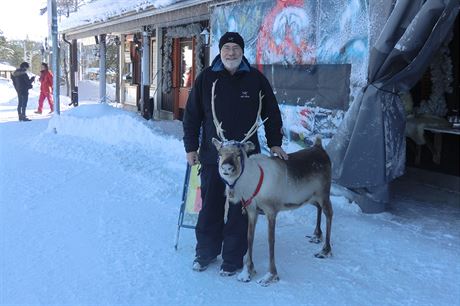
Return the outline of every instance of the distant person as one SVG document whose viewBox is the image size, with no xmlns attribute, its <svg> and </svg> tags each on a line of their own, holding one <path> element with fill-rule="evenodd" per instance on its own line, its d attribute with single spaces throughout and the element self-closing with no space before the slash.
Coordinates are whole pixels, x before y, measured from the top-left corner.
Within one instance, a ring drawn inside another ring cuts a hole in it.
<svg viewBox="0 0 460 306">
<path fill-rule="evenodd" d="M 35 76 L 29 78 L 27 71 L 28 67 L 29 69 L 29 64 L 26 62 L 21 63 L 19 68 L 15 70 L 11 77 L 15 88 L 18 95 L 18 105 L 17 112 L 18 110 L 19 121 L 32 121 L 26 117 L 26 111 L 28 100 L 28 91 L 32 88 L 32 84 L 35 80 Z"/>
<path fill-rule="evenodd" d="M 47 98 L 50 109 L 50 113 L 54 112 L 53 94 L 52 96 L 53 90 L 53 76 L 51 72 L 49 71 L 47 63 L 42 63 L 41 66 L 41 74 L 39 80 L 41 82 L 40 89 L 40 94 L 38 102 L 38 110 L 34 113 L 41 114 L 42 114 L 44 99 Z"/>
</svg>

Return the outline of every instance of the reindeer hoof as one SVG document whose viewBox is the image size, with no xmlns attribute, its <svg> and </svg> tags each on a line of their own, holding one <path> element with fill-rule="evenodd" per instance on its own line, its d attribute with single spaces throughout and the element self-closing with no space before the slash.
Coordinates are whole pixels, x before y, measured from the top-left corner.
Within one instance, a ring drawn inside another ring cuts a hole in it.
<svg viewBox="0 0 460 306">
<path fill-rule="evenodd" d="M 238 274 L 237 279 L 238 281 L 245 282 L 250 282 L 252 278 L 256 273 L 256 271 L 255 270 L 249 271 L 247 267 L 245 266 L 242 271 Z"/>
<path fill-rule="evenodd" d="M 309 240 L 310 243 L 313 243 L 318 244 L 322 242 L 322 237 L 320 236 L 312 236 Z"/>
<path fill-rule="evenodd" d="M 271 284 L 272 283 L 279 281 L 279 278 L 277 274 L 275 274 L 275 275 L 269 272 L 263 277 L 263 278 L 257 281 L 258 284 L 265 287 Z"/>
<path fill-rule="evenodd" d="M 325 250 L 323 249 L 322 251 L 316 254 L 315 255 L 316 258 L 320 258 L 323 259 L 329 257 L 333 256 L 332 255 L 332 252 L 329 250 Z"/>
</svg>

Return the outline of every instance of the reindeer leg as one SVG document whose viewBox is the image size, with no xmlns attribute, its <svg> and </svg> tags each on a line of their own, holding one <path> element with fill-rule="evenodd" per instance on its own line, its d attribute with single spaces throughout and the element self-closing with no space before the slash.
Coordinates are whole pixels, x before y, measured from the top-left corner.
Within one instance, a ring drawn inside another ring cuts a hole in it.
<svg viewBox="0 0 460 306">
<path fill-rule="evenodd" d="M 245 265 L 242 271 L 238 274 L 237 279 L 243 282 L 249 282 L 256 273 L 253 262 L 253 246 L 255 229 L 257 221 L 258 215 L 257 211 L 252 209 L 248 209 L 248 251 Z"/>
<path fill-rule="evenodd" d="M 319 244 L 322 240 L 321 221 L 322 213 L 322 209 L 319 203 L 315 202 L 314 204 L 317 208 L 317 218 L 316 227 L 314 231 L 313 235 L 310 239 L 309 242 Z"/>
<path fill-rule="evenodd" d="M 259 284 L 263 286 L 267 286 L 271 283 L 279 280 L 275 263 L 274 249 L 275 245 L 275 233 L 276 217 L 276 213 L 270 212 L 268 215 L 266 211 L 265 213 L 267 214 L 269 231 L 269 246 L 270 266 L 269 271 L 263 278 L 258 281 Z"/>
<path fill-rule="evenodd" d="M 330 241 L 331 229 L 331 225 L 333 213 L 332 206 L 329 196 L 327 196 L 327 197 L 323 202 L 323 211 L 326 217 L 326 240 L 322 250 L 319 253 L 315 254 L 315 257 L 320 258 L 325 258 L 331 256 L 331 248 Z"/>
</svg>

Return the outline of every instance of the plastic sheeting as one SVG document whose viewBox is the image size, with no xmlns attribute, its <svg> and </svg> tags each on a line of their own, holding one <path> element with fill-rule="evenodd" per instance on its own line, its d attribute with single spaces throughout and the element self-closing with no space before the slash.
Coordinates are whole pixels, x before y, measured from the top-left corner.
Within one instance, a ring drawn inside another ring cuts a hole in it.
<svg viewBox="0 0 460 306">
<path fill-rule="evenodd" d="M 414 86 L 430 63 L 431 59 L 446 38 L 457 16 L 460 4 L 459 0 L 399 0 L 391 13 L 379 38 L 371 49 L 369 63 L 368 84 L 352 104 L 338 132 L 332 139 L 327 148 L 333 164 L 333 179 L 344 187 L 353 188 L 370 201 L 366 204 L 361 200 L 360 204 L 364 211 L 383 211 L 388 195 L 388 183 L 404 173 L 405 161 L 405 118 L 403 106 L 397 93 L 406 92 Z M 375 207 L 362 207 L 368 205 Z"/>
</svg>

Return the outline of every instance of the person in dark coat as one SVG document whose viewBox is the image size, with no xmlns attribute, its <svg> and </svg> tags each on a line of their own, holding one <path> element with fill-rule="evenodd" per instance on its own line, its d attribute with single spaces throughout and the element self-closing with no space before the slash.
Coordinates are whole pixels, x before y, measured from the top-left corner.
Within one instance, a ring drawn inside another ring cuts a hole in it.
<svg viewBox="0 0 460 306">
<path fill-rule="evenodd" d="M 30 78 L 28 77 L 27 70 L 29 68 L 29 64 L 26 62 L 21 63 L 19 68 L 14 71 L 11 77 L 18 96 L 18 105 L 17 112 L 18 110 L 19 121 L 31 121 L 26 115 L 26 111 L 28 100 L 28 91 L 32 88 L 32 84 L 36 78 L 34 76 Z"/>
<path fill-rule="evenodd" d="M 236 32 L 227 32 L 220 39 L 219 44 L 220 54 L 216 56 L 211 65 L 200 73 L 195 81 L 187 102 L 183 120 L 184 140 L 187 162 L 191 165 L 201 163 L 201 186 L 202 208 L 199 214 L 195 232 L 197 241 L 196 248 L 196 255 L 193 265 L 193 270 L 202 271 L 221 254 L 223 259 L 220 271 L 221 275 L 226 276 L 234 274 L 243 267 L 243 258 L 247 250 L 247 216 L 242 213 L 241 203 L 237 205 L 230 205 L 226 223 L 224 223 L 225 197 L 225 185 L 219 175 L 217 162 L 218 158 L 216 149 L 211 141 L 213 137 L 218 138 L 212 115 L 211 102 L 211 91 L 213 82 L 217 80 L 215 92 L 215 105 L 216 115 L 225 131 L 225 137 L 230 140 L 242 140 L 256 120 L 259 104 L 259 90 L 264 95 L 261 114 L 263 119 L 268 118 L 264 125 L 268 145 L 273 153 L 277 154 L 280 158 L 287 159 L 287 155 L 281 147 L 282 141 L 282 122 L 279 108 L 272 89 L 267 79 L 256 69 L 251 67 L 244 55 L 244 39 Z M 249 139 L 256 147 L 255 153 L 260 153 L 260 145 L 256 134 Z"/>
</svg>

